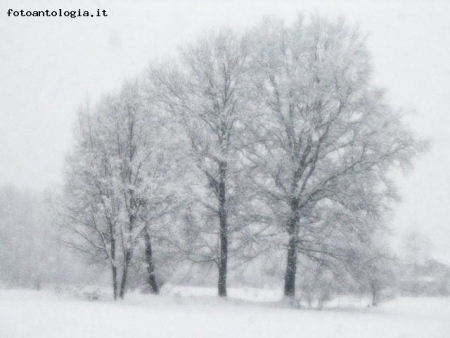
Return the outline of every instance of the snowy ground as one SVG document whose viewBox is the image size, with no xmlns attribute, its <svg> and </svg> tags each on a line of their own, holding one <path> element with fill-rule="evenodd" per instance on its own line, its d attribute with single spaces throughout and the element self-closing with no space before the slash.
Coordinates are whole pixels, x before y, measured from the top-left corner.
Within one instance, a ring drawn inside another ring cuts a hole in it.
<svg viewBox="0 0 450 338">
<path fill-rule="evenodd" d="M 72 296 L 57 294 L 47 291 L 0 290 L 0 338 L 28 337 L 33 338 L 68 338 L 79 337 L 87 338 L 106 337 L 110 338 L 171 337 L 219 338 L 252 337 L 264 338 L 268 337 L 347 338 L 357 337 L 410 338 L 416 337 L 437 338 L 450 338 L 450 298 L 403 298 L 386 302 L 377 308 L 366 308 L 362 306 L 358 309 L 346 307 L 321 310 L 293 309 L 276 300 L 280 298 L 278 292 L 247 289 L 231 290 L 228 301 L 213 296 L 213 290 L 189 288 L 178 288 L 167 291 L 160 297 L 134 294 L 130 294 L 127 300 L 117 303 L 108 300 L 90 301 Z"/>
</svg>

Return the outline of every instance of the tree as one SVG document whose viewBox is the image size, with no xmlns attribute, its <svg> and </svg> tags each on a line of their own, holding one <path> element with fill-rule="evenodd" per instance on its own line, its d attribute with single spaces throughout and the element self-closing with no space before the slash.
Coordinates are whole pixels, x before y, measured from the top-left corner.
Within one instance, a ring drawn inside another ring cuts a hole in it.
<svg viewBox="0 0 450 338">
<path fill-rule="evenodd" d="M 59 210 L 61 218 L 61 226 L 64 232 L 62 241 L 66 245 L 90 256 L 90 258 L 99 263 L 107 262 L 111 269 L 114 299 L 119 296 L 119 276 L 120 260 L 118 256 L 120 215 L 122 207 L 122 199 L 116 191 L 114 182 L 117 178 L 117 164 L 112 143 L 107 138 L 101 128 L 111 127 L 111 121 L 105 121 L 113 107 L 113 97 L 108 97 L 103 100 L 94 114 L 89 112 L 88 108 L 79 111 L 76 133 L 76 145 L 66 162 L 65 183 L 60 201 Z"/>
<path fill-rule="evenodd" d="M 124 298 L 130 266 L 140 239 L 143 238 L 148 275 L 148 283 L 155 294 L 159 292 L 156 276 L 152 238 L 156 231 L 161 231 L 162 218 L 166 216 L 176 201 L 173 190 L 168 183 L 172 177 L 171 171 L 175 163 L 172 157 L 165 154 L 172 145 L 164 135 L 165 129 L 155 106 L 153 106 L 147 92 L 144 100 L 143 86 L 138 82 L 125 84 L 119 95 L 106 97 L 93 113 L 82 111 L 79 115 L 76 146 L 68 161 L 63 203 L 64 216 L 64 225 L 70 234 L 65 241 L 68 245 L 91 255 L 98 261 L 108 261 L 112 272 L 114 298 Z"/>
<path fill-rule="evenodd" d="M 411 157 L 418 152 L 420 145 L 402 123 L 399 115 L 386 104 L 382 92 L 370 83 L 370 58 L 363 38 L 356 29 L 349 28 L 341 19 L 333 23 L 317 15 L 307 19 L 300 17 L 290 28 L 278 21 L 266 21 L 249 34 L 252 46 L 251 52 L 252 88 L 248 88 L 249 98 L 261 116 L 251 127 L 254 138 L 253 146 L 247 147 L 245 153 L 254 186 L 260 193 L 260 197 L 272 212 L 273 223 L 283 227 L 287 235 L 287 260 L 284 289 L 285 297 L 294 297 L 298 254 L 302 253 L 314 259 L 339 258 L 333 249 L 338 241 L 357 240 L 356 236 L 348 237 L 352 230 L 358 227 L 362 230 L 368 229 L 365 219 L 370 215 L 379 215 L 386 208 L 386 199 L 395 197 L 395 188 L 389 178 L 390 171 L 399 166 L 409 165 Z"/>
<path fill-rule="evenodd" d="M 198 199 L 205 210 L 203 222 L 207 228 L 211 224 L 207 215 L 216 221 L 218 226 L 219 248 L 218 252 L 210 244 L 211 260 L 217 264 L 219 273 L 218 284 L 218 296 L 227 296 L 227 274 L 230 248 L 229 235 L 232 230 L 232 213 L 234 206 L 232 202 L 236 196 L 236 174 L 239 168 L 238 154 L 240 147 L 240 132 L 242 132 L 245 120 L 249 119 L 248 111 L 244 110 L 244 103 L 241 98 L 247 59 L 247 48 L 239 36 L 230 30 L 223 30 L 215 34 L 212 34 L 183 49 L 179 66 L 156 69 L 151 73 L 158 81 L 157 85 L 161 88 L 160 99 L 167 109 L 177 117 L 184 129 L 190 146 L 191 159 L 206 180 L 206 188 Z"/>
</svg>

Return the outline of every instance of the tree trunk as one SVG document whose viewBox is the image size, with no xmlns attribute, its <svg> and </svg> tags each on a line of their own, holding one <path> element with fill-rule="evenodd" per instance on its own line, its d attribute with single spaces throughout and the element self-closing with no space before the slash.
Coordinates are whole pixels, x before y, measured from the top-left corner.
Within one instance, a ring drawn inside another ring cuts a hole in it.
<svg viewBox="0 0 450 338">
<path fill-rule="evenodd" d="M 227 297 L 227 272 L 228 250 L 227 218 L 226 201 L 226 191 L 225 180 L 227 165 L 223 160 L 220 164 L 220 171 L 219 194 L 219 212 L 220 234 L 220 252 L 219 269 L 218 292 L 219 297 Z"/>
<path fill-rule="evenodd" d="M 122 277 L 119 295 L 119 296 L 122 300 L 124 297 L 125 292 L 128 273 L 129 264 L 131 260 L 131 250 L 126 250 L 124 257 L 124 264 L 122 272 Z"/>
<path fill-rule="evenodd" d="M 295 296 L 297 260 L 298 233 L 297 224 L 299 220 L 298 205 L 298 199 L 293 198 L 291 202 L 291 217 L 287 226 L 287 231 L 289 235 L 288 251 L 287 256 L 287 264 L 285 276 L 284 293 L 285 297 L 294 298 Z"/>
<path fill-rule="evenodd" d="M 378 289 L 375 283 L 371 283 L 372 299 L 372 306 L 376 307 L 379 303 L 379 294 Z"/>
<path fill-rule="evenodd" d="M 128 230 L 128 234 L 129 238 L 125 242 L 127 246 L 128 243 L 128 248 L 124 246 L 124 263 L 122 272 L 122 276 L 119 297 L 123 300 L 126 289 L 126 286 L 129 266 L 131 261 L 133 249 L 133 245 L 131 237 L 134 223 L 135 217 L 128 209 L 129 215 Z M 135 207 L 135 200 L 133 196 L 133 191 L 130 191 L 130 207 Z M 131 157 L 130 161 L 133 159 Z"/>
<path fill-rule="evenodd" d="M 150 235 L 148 229 L 149 228 L 147 228 L 144 234 L 145 246 L 145 256 L 147 265 L 148 277 L 148 281 L 152 291 L 155 294 L 159 294 L 159 287 L 156 280 L 155 269 L 152 252 L 152 248 Z"/>
<path fill-rule="evenodd" d="M 111 265 L 112 275 L 113 289 L 114 299 L 116 302 L 117 298 L 118 284 L 117 279 L 117 275 L 116 256 L 115 258 L 116 250 L 116 243 L 114 231 L 113 227 L 110 223 L 109 227 L 111 239 Z"/>
<path fill-rule="evenodd" d="M 117 281 L 117 267 L 113 265 L 112 266 L 112 276 L 113 282 L 114 298 L 115 302 L 117 299 L 118 284 Z"/>
</svg>

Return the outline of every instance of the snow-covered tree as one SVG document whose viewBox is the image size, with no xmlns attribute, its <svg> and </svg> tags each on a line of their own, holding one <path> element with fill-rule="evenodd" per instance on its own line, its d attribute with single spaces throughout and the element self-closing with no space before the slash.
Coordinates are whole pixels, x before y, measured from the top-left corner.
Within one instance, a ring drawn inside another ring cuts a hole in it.
<svg viewBox="0 0 450 338">
<path fill-rule="evenodd" d="M 156 107 L 152 105 L 148 93 L 144 94 L 142 83 L 134 82 L 125 85 L 118 95 L 105 98 L 93 112 L 83 111 L 79 114 L 76 146 L 67 162 L 66 182 L 63 199 L 64 223 L 70 234 L 65 242 L 69 245 L 90 254 L 98 260 L 109 262 L 112 273 L 114 296 L 124 298 L 130 266 L 139 242 L 144 242 L 149 285 L 155 294 L 159 292 L 156 276 L 152 245 L 152 237 L 161 231 L 167 221 L 166 217 L 175 203 L 175 192 L 170 188 L 171 172 L 176 164 L 170 150 L 173 145 L 164 137 L 166 129 Z"/>
<path fill-rule="evenodd" d="M 371 217 L 379 217 L 386 208 L 386 199 L 395 197 L 395 188 L 389 178 L 390 169 L 407 165 L 420 146 L 402 122 L 400 116 L 388 106 L 380 89 L 374 87 L 370 82 L 371 66 L 365 40 L 357 30 L 346 25 L 343 20 L 331 21 L 318 16 L 306 18 L 300 17 L 292 26 L 286 26 L 280 21 L 268 20 L 248 34 L 251 45 L 252 88 L 248 88 L 248 95 L 260 117 L 249 127 L 254 135 L 253 145 L 246 148 L 249 177 L 267 207 L 263 211 L 266 217 L 271 217 L 274 225 L 282 227 L 287 235 L 287 262 L 284 291 L 286 297 L 294 297 L 298 254 L 303 254 L 313 259 L 338 258 L 344 252 L 343 243 L 347 247 L 357 246 L 355 233 L 368 231 L 374 223 L 367 220 Z"/>
<path fill-rule="evenodd" d="M 241 145 L 241 133 L 245 132 L 244 126 L 251 118 L 251 111 L 247 110 L 242 99 L 243 94 L 247 61 L 247 46 L 237 34 L 230 30 L 224 30 L 211 34 L 182 49 L 178 65 L 156 69 L 151 74 L 156 78 L 160 89 L 160 100 L 184 128 L 187 139 L 191 147 L 189 151 L 191 161 L 195 164 L 197 173 L 192 176 L 191 186 L 198 204 L 195 208 L 195 214 L 189 213 L 187 221 L 194 230 L 195 243 L 202 247 L 201 252 L 197 252 L 199 261 L 210 261 L 217 264 L 219 274 L 218 283 L 218 292 L 220 296 L 227 296 L 227 274 L 230 251 L 234 245 L 230 240 L 230 234 L 240 227 L 237 217 L 236 202 L 238 185 L 236 178 L 240 169 L 239 156 Z M 219 240 L 218 246 L 210 240 L 210 236 L 218 236 Z M 197 188 L 195 175 L 202 184 Z"/>
</svg>

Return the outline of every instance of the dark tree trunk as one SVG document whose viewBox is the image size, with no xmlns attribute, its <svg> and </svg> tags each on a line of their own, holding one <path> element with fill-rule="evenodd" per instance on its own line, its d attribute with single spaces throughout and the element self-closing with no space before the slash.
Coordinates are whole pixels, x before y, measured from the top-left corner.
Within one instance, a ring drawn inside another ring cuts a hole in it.
<svg viewBox="0 0 450 338">
<path fill-rule="evenodd" d="M 288 247 L 287 264 L 285 276 L 284 293 L 285 297 L 295 297 L 296 278 L 297 258 L 297 238 L 293 235 L 290 236 Z"/>
<path fill-rule="evenodd" d="M 227 297 L 227 272 L 228 250 L 227 214 L 226 205 L 226 190 L 225 179 L 227 167 L 227 163 L 223 161 L 220 164 L 220 180 L 218 188 L 219 206 L 220 239 L 220 250 L 219 269 L 218 292 L 219 297 Z"/>
<path fill-rule="evenodd" d="M 117 275 L 116 256 L 116 241 L 114 232 L 113 225 L 109 224 L 111 241 L 111 264 L 113 288 L 114 300 L 117 300 L 118 283 L 117 279 Z"/>
<path fill-rule="evenodd" d="M 127 243 L 131 246 L 128 248 L 124 249 L 124 263 L 122 272 L 122 276 L 119 297 L 123 300 L 124 296 L 126 290 L 126 286 L 128 274 L 128 271 L 132 256 L 133 251 L 132 247 L 132 243 Z M 134 226 L 135 217 L 133 214 L 129 215 L 128 232 L 128 233 L 130 237 Z M 130 206 L 135 207 L 137 206 L 135 204 L 136 202 L 133 196 L 133 192 L 131 190 L 130 192 Z"/>
<path fill-rule="evenodd" d="M 375 283 L 371 283 L 372 299 L 372 306 L 376 307 L 379 303 L 379 294 L 377 286 Z"/>
<path fill-rule="evenodd" d="M 125 251 L 124 260 L 124 264 L 122 272 L 122 276 L 120 288 L 119 297 L 123 300 L 126 288 L 129 264 L 131 260 L 131 250 L 127 250 Z"/>
<path fill-rule="evenodd" d="M 287 264 L 285 276 L 284 293 L 285 296 L 291 298 L 295 297 L 296 276 L 297 264 L 297 257 L 298 235 L 298 226 L 299 216 L 298 203 L 298 199 L 293 198 L 291 202 L 291 217 L 287 226 L 287 231 L 289 235 L 289 239 L 287 257 Z"/>
<path fill-rule="evenodd" d="M 117 300 L 118 283 L 117 282 L 117 267 L 113 265 L 112 268 L 112 274 L 113 284 L 114 296 L 114 300 Z"/>
<path fill-rule="evenodd" d="M 148 277 L 148 281 L 153 293 L 155 294 L 159 294 L 159 287 L 156 280 L 155 269 L 152 252 L 151 238 L 147 228 L 144 234 L 145 246 L 145 256 L 147 265 Z"/>
</svg>

